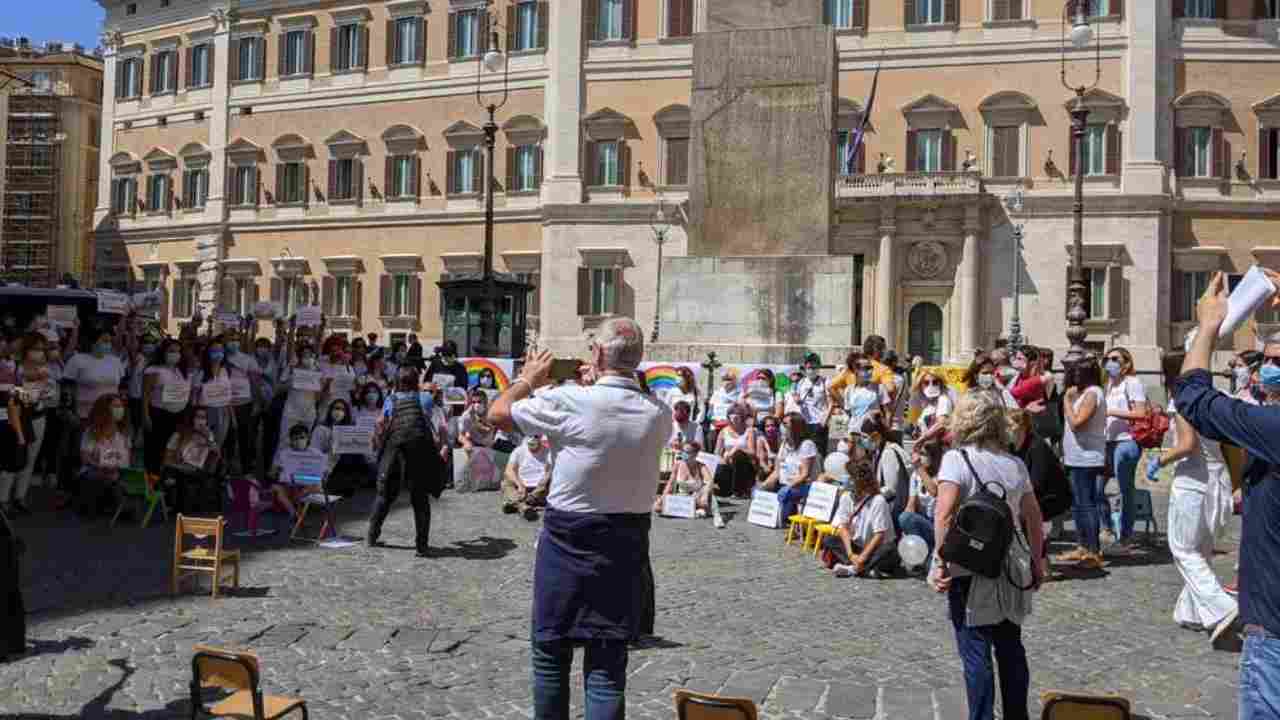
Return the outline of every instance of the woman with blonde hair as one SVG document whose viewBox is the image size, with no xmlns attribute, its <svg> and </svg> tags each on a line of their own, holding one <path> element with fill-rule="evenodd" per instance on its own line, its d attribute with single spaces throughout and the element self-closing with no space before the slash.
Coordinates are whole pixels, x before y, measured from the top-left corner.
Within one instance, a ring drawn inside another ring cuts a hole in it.
<svg viewBox="0 0 1280 720">
<path fill-rule="evenodd" d="M 920 432 L 916 439 L 917 444 L 941 439 L 945 435 L 947 422 L 954 406 L 954 402 L 944 377 L 930 370 L 922 370 L 916 374 L 911 393 L 913 407 L 919 408 L 920 412 L 917 421 Z"/>
<path fill-rule="evenodd" d="M 1030 674 L 1022 638 L 1022 623 L 1031 610 L 1030 596 L 1043 576 L 1042 554 L 1043 532 L 1041 515 L 1025 464 L 1009 451 L 1009 429 L 1003 403 L 992 393 L 974 392 L 961 396 L 949 422 L 956 448 L 945 453 L 938 475 L 938 495 L 935 507 L 935 545 L 943 549 L 960 505 L 982 488 L 999 485 L 1013 514 L 1014 535 L 1011 557 L 1030 540 L 1029 567 L 1021 568 L 1017 562 L 1005 564 L 1010 577 L 988 578 L 947 562 L 937 553 L 928 580 L 936 592 L 948 594 L 950 615 L 965 676 L 970 720 L 992 720 L 994 712 L 995 679 L 992 668 L 993 650 L 1000 675 L 1003 715 L 1007 720 L 1026 720 Z"/>
<path fill-rule="evenodd" d="M 1148 404 L 1143 383 L 1137 379 L 1135 365 L 1131 354 L 1125 348 L 1116 347 L 1107 353 L 1103 368 L 1108 378 L 1105 389 L 1106 405 L 1105 421 L 1106 453 L 1103 484 L 1106 477 L 1116 477 L 1122 500 L 1120 527 L 1116 529 L 1118 549 L 1124 549 L 1133 541 L 1135 473 L 1143 451 L 1132 438 L 1130 421 L 1145 417 L 1148 411 Z M 1104 529 L 1111 526 L 1110 518 L 1105 518 Z"/>
</svg>

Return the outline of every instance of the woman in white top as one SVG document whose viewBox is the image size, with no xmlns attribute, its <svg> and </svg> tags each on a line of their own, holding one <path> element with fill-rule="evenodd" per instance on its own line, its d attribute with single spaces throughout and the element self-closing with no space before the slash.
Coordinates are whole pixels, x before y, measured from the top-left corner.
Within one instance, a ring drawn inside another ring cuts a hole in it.
<svg viewBox="0 0 1280 720">
<path fill-rule="evenodd" d="M 945 434 L 947 422 L 953 406 L 953 401 L 945 381 L 941 376 L 929 371 L 920 371 L 917 375 L 912 394 L 912 403 L 921 410 L 916 423 L 921 432 L 916 438 L 917 443 L 941 440 Z"/>
<path fill-rule="evenodd" d="M 722 385 L 713 392 L 710 401 L 710 408 L 711 418 L 717 431 L 727 423 L 730 408 L 742 399 L 738 383 L 738 376 L 736 370 L 732 368 L 726 368 L 721 375 Z"/>
<path fill-rule="evenodd" d="M 777 492 L 778 500 L 784 519 L 794 514 L 800 502 L 807 497 L 811 483 L 816 480 L 820 470 L 821 460 L 816 444 L 807 437 L 808 428 L 803 416 L 797 413 L 786 415 L 787 433 L 779 451 L 775 471 L 765 480 L 764 489 Z"/>
<path fill-rule="evenodd" d="M 82 426 L 86 423 L 96 400 L 104 395 L 118 393 L 120 385 L 126 374 L 125 365 L 117 353 L 119 349 L 111 332 L 104 330 L 96 335 L 90 353 L 77 353 L 71 357 L 64 369 L 63 380 L 73 382 L 76 387 L 77 412 Z"/>
<path fill-rule="evenodd" d="M 709 470 L 698 458 L 702 446 L 695 442 L 687 442 L 677 454 L 672 474 L 654 503 L 654 512 L 662 512 L 665 499 L 668 495 L 691 496 L 695 497 L 695 517 L 706 517 L 711 505 L 714 482 Z"/>
<path fill-rule="evenodd" d="M 844 389 L 844 393 L 839 399 L 844 412 L 848 418 L 848 427 L 851 432 L 858 431 L 868 414 L 880 408 L 881 398 L 878 386 L 871 384 L 874 368 L 870 358 L 856 353 L 851 353 L 849 358 L 852 362 L 852 380 Z"/>
<path fill-rule="evenodd" d="M 951 565 L 936 554 L 928 582 L 938 593 L 948 593 L 950 615 L 964 671 L 970 720 L 989 720 L 994 714 L 995 681 L 991 656 L 993 649 L 1001 680 L 1003 716 L 1012 720 L 1026 720 L 1030 674 L 1020 626 L 1031 610 L 1030 596 L 1043 576 L 1042 554 L 1043 536 L 1042 518 L 1024 463 L 1009 451 L 1009 429 L 1002 404 L 991 392 L 968 393 L 959 399 L 949 425 L 957 448 L 945 454 L 938 476 L 939 490 L 935 512 L 935 535 L 938 547 L 944 547 L 958 508 L 981 485 L 1001 485 L 1013 515 L 1015 536 L 1009 559 L 1015 558 L 1018 548 L 1026 547 L 1021 528 L 1025 526 L 1031 548 L 1024 567 L 1012 562 L 1008 567 L 1011 578 L 988 578 Z M 1031 585 L 1027 592 L 1018 588 Z"/>
<path fill-rule="evenodd" d="M 1144 417 L 1147 413 L 1147 400 L 1143 383 L 1137 378 L 1132 356 L 1126 349 L 1118 347 L 1108 352 L 1103 366 L 1108 378 L 1106 389 L 1106 407 L 1107 471 L 1117 479 L 1122 499 L 1121 517 L 1118 538 L 1122 549 L 1132 541 L 1134 526 L 1134 477 L 1143 451 L 1132 438 L 1129 421 Z M 1109 514 L 1103 527 L 1111 526 Z"/>
<path fill-rule="evenodd" d="M 1018 407 L 1018 403 L 1008 391 L 996 382 L 996 362 L 988 355 L 980 352 L 973 360 L 965 374 L 964 381 L 969 393 L 980 392 L 991 394 L 994 400 L 1003 408 L 1011 408 Z"/>
<path fill-rule="evenodd" d="M 128 466 L 131 455 L 131 446 L 127 421 L 125 401 L 116 393 L 108 393 L 98 397 L 95 401 L 82 434 L 80 446 L 81 469 L 78 508 L 81 513 L 86 515 L 118 506 L 120 495 L 119 479 L 121 469 Z"/>
<path fill-rule="evenodd" d="M 775 376 L 771 370 L 764 368 L 753 373 L 751 378 L 747 383 L 743 397 L 752 411 L 754 424 L 758 425 L 763 422 L 764 418 L 774 413 L 781 402 L 781 398 L 775 387 Z"/>
<path fill-rule="evenodd" d="M 934 520 L 936 501 L 938 490 L 937 475 L 939 471 L 943 452 L 943 444 L 938 440 L 918 441 L 912 447 L 911 460 L 913 471 L 910 478 L 910 494 L 905 507 L 898 517 L 898 526 L 904 535 L 915 535 L 924 540 L 929 554 L 932 555 L 934 544 Z"/>
<path fill-rule="evenodd" d="M 189 404 L 191 395 L 191 380 L 181 362 L 182 356 L 180 344 L 176 340 L 166 339 L 161 343 L 152 357 L 144 377 L 142 412 L 142 422 L 145 430 L 144 441 L 145 465 L 148 472 L 158 477 L 164 468 L 164 452 L 184 413 Z"/>
<path fill-rule="evenodd" d="M 1098 383 L 1100 374 L 1096 359 L 1087 357 L 1070 367 L 1066 374 L 1064 404 L 1063 463 L 1070 479 L 1073 494 L 1072 515 L 1078 540 L 1078 548 L 1058 557 L 1062 561 L 1077 561 L 1090 569 L 1102 567 L 1100 540 L 1099 507 L 1110 513 L 1105 497 L 1100 492 L 1100 479 L 1103 471 L 1105 450 L 1105 415 L 1103 393 Z"/>
<path fill-rule="evenodd" d="M 1173 444 L 1150 463 L 1147 473 L 1150 479 L 1163 467 L 1173 464 L 1174 476 L 1170 498 L 1167 530 L 1169 547 L 1175 564 L 1185 583 L 1173 612 L 1174 621 L 1185 628 L 1212 630 L 1212 640 L 1216 640 L 1232 625 L 1238 614 L 1237 600 L 1226 592 L 1209 563 L 1214 554 L 1215 539 L 1227 525 L 1232 513 L 1232 485 L 1220 444 L 1202 436 L 1179 414 L 1171 401 L 1169 411 L 1173 418 Z M 1171 353 L 1162 358 L 1166 387 L 1170 387 L 1181 372 L 1183 353 Z"/>
<path fill-rule="evenodd" d="M 220 338 L 215 338 L 206 347 L 200 370 L 197 374 L 196 389 L 197 406 L 207 408 L 210 426 L 219 448 L 225 448 L 227 438 L 235 426 L 236 418 L 230 407 L 232 394 L 230 373 L 225 362 L 225 346 Z"/>
<path fill-rule="evenodd" d="M 56 408 L 58 400 L 58 387 L 50 375 L 47 363 L 47 340 L 42 334 L 30 333 L 23 337 L 18 345 L 19 364 L 16 371 L 16 385 L 19 390 L 10 397 L 18 402 L 11 402 L 10 415 L 16 410 L 21 416 L 24 438 L 26 442 L 25 462 L 18 474 L 11 507 L 18 515 L 29 512 L 25 505 L 26 496 L 30 486 L 35 464 L 42 450 L 46 427 L 46 419 L 51 409 Z M 9 493 L 7 488 L 0 488 L 0 500 L 9 500 Z M 0 476 L 0 482 L 7 478 Z"/>
<path fill-rule="evenodd" d="M 853 492 L 841 494 L 832 523 L 838 533 L 824 538 L 823 547 L 832 571 L 837 577 L 866 576 L 878 578 L 889 577 L 896 573 L 901 561 L 896 551 L 896 537 L 891 511 L 887 502 L 879 492 L 878 483 L 869 463 L 852 459 L 846 466 Z"/>
<path fill-rule="evenodd" d="M 280 423 L 279 436 L 282 439 L 290 438 L 291 429 L 296 425 L 303 425 L 310 431 L 316 421 L 320 404 L 327 394 L 326 390 L 330 385 L 330 380 L 320 375 L 315 347 L 303 341 L 298 346 L 296 363 L 288 363 L 286 358 L 282 357 L 281 364 L 283 368 L 280 383 L 288 391 Z M 316 374 L 320 379 L 319 390 L 299 387 L 297 375 L 301 373 Z M 289 342 L 281 348 L 282 356 L 288 352 Z"/>
<path fill-rule="evenodd" d="M 723 484 L 719 491 L 723 495 L 731 494 L 740 498 L 749 497 L 757 480 L 759 451 L 758 444 L 763 441 L 751 420 L 753 410 L 745 403 L 737 403 L 730 407 L 728 417 L 729 423 L 718 433 L 715 451 L 720 458 L 723 474 L 718 480 Z"/>
</svg>

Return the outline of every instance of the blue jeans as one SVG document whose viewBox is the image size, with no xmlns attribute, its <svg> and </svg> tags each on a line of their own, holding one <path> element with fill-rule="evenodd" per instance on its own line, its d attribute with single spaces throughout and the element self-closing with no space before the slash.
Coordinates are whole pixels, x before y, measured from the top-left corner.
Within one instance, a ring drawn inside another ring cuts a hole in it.
<svg viewBox="0 0 1280 720">
<path fill-rule="evenodd" d="M 915 535 L 921 537 L 925 542 L 931 557 L 934 549 L 934 524 L 932 519 L 920 513 L 905 510 L 898 515 L 898 525 L 903 535 Z"/>
<path fill-rule="evenodd" d="M 1117 481 L 1122 499 L 1121 524 L 1118 535 L 1119 539 L 1126 539 L 1132 536 L 1134 531 L 1134 506 L 1135 474 L 1143 450 L 1132 440 L 1122 440 L 1116 442 L 1113 458 L 1113 473 Z M 1111 527 L 1111 514 L 1103 493 L 1101 498 L 1102 506 L 1106 507 L 1105 518 L 1105 526 Z"/>
<path fill-rule="evenodd" d="M 1004 720 L 1028 720 L 1028 699 L 1030 674 L 1019 625 L 1006 621 L 996 625 L 969 627 L 965 625 L 965 610 L 971 577 L 953 579 L 948 595 L 950 614 L 955 633 L 958 652 L 964 669 L 970 720 L 994 720 L 995 674 L 992 667 L 992 655 L 993 649 L 999 672 L 1003 715 Z"/>
<path fill-rule="evenodd" d="M 583 641 L 584 650 L 585 720 L 623 720 L 625 716 L 625 692 L 627 660 L 627 643 L 621 640 Z M 570 705 L 569 677 L 572 664 L 575 641 L 569 640 L 532 642 L 532 667 L 535 720 L 568 720 Z"/>
<path fill-rule="evenodd" d="M 780 487 L 777 494 L 777 498 L 781 509 L 781 515 L 784 525 L 787 518 L 798 512 L 798 508 L 801 501 L 807 498 L 810 488 L 810 484 L 806 483 L 801 485 Z"/>
<path fill-rule="evenodd" d="M 1246 635 L 1240 665 L 1240 686 L 1238 720 L 1272 720 L 1280 716 L 1280 638 L 1251 635 Z"/>
<path fill-rule="evenodd" d="M 1072 487 L 1073 497 L 1072 515 L 1079 544 L 1091 552 L 1098 552 L 1100 548 L 1099 536 L 1100 530 L 1097 506 L 1106 505 L 1105 496 L 1099 493 L 1099 483 L 1102 467 L 1069 467 L 1068 471 Z"/>
</svg>

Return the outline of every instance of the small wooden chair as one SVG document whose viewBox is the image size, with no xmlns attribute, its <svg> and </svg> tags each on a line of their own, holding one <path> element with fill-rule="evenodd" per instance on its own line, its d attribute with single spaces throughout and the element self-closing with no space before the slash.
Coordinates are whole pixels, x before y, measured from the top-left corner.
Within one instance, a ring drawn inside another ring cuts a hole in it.
<svg viewBox="0 0 1280 720">
<path fill-rule="evenodd" d="M 197 644 L 192 661 L 191 702 L 191 716 L 193 720 L 203 714 L 215 717 L 251 718 L 255 720 L 275 720 L 297 709 L 301 711 L 302 720 L 307 720 L 308 716 L 305 700 L 279 696 L 263 695 L 260 686 L 260 665 L 256 655 L 248 652 L 237 652 Z M 201 689 L 210 687 L 231 691 L 230 695 L 206 709 L 201 698 Z"/>
<path fill-rule="evenodd" d="M 758 720 L 758 712 L 755 704 L 751 699 L 722 697 L 710 694 L 703 694 L 684 689 L 675 691 L 673 696 L 677 720 Z"/>
<path fill-rule="evenodd" d="M 173 567 L 171 582 L 171 594 L 177 595 L 181 577 L 207 574 L 212 576 L 212 597 L 216 598 L 223 579 L 223 567 L 230 566 L 232 570 L 232 587 L 239 588 L 240 550 L 223 550 L 225 520 L 220 516 L 213 518 L 193 518 L 179 514 L 176 521 Z M 184 538 L 191 535 L 198 541 L 206 541 L 212 537 L 213 547 L 203 544 L 195 544 L 184 551 Z"/>
<path fill-rule="evenodd" d="M 1130 700 L 1117 695 L 1094 695 L 1068 691 L 1046 690 L 1041 692 L 1041 700 L 1043 707 L 1041 720 L 1132 720 Z"/>
</svg>

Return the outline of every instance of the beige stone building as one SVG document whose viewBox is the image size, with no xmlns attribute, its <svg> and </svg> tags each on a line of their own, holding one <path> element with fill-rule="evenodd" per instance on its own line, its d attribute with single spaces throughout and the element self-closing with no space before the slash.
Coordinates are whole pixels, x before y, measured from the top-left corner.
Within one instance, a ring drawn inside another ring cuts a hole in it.
<svg viewBox="0 0 1280 720">
<path fill-rule="evenodd" d="M 256 298 L 321 303 L 339 328 L 383 336 L 416 331 L 426 343 L 450 333 L 435 285 L 443 273 L 478 269 L 482 246 L 482 110 L 475 97 L 501 98 L 505 74 L 479 70 L 490 29 L 509 53 L 508 99 L 498 112 L 495 266 L 535 282 L 534 324 L 544 345 L 575 354 L 600 318 L 616 313 L 654 322 L 659 268 L 652 217 L 660 201 L 674 222 L 662 251 L 668 258 L 687 252 L 679 205 L 688 199 L 692 35 L 707 26 L 706 0 L 398 0 L 362 3 L 246 0 L 100 0 L 107 10 L 104 120 L 96 222 L 98 280 L 166 288 L 169 327 L 203 303 L 242 311 Z M 1023 328 L 1029 341 L 1062 349 L 1074 172 L 1085 173 L 1084 262 L 1089 289 L 1089 342 L 1132 347 L 1147 367 L 1186 330 L 1192 298 L 1213 269 L 1242 274 L 1253 261 L 1280 263 L 1280 240 L 1270 239 L 1280 201 L 1279 1 L 1265 0 L 1090 0 L 1100 47 L 1064 56 L 1069 81 L 1093 82 L 1083 168 L 1073 167 L 1067 106 L 1074 96 L 1059 82 L 1064 31 L 1060 0 L 825 0 L 825 15 L 837 29 L 838 111 L 831 146 L 837 157 L 861 114 L 877 65 L 883 65 L 865 152 L 852 176 L 837 177 L 829 254 L 854 256 L 847 301 L 854 311 L 847 345 L 873 332 L 932 360 L 959 360 L 1008 331 L 1017 270 Z M 1003 197 L 1023 187 L 1024 249 L 1017 256 Z M 724 360 L 776 359 L 776 348 L 743 347 L 731 338 L 715 338 Z M 755 313 L 748 298 L 724 298 L 725 313 Z M 672 360 L 703 348 L 662 346 Z M 1259 316 L 1261 330 L 1280 329 L 1280 316 Z"/>
<path fill-rule="evenodd" d="M 90 242 L 97 199 L 102 102 L 102 59 L 85 51 L 82 47 L 51 42 L 35 46 L 28 39 L 0 39 L 0 144 L 0 279 L 42 286 L 54 285 L 65 273 L 82 279 L 90 274 Z"/>
</svg>

